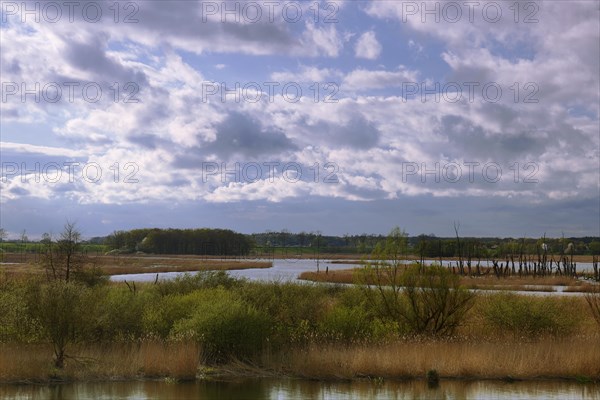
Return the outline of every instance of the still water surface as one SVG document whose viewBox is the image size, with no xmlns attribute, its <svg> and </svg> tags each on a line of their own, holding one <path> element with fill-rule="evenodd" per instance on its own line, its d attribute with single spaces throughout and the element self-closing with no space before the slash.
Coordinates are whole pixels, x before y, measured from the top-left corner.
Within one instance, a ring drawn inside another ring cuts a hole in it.
<svg viewBox="0 0 600 400">
<path fill-rule="evenodd" d="M 164 381 L 77 383 L 52 386 L 0 386 L 0 397 L 4 399 L 138 399 L 251 399 L 255 400 L 266 399 L 399 399 L 518 399 L 562 400 L 575 399 L 600 399 L 600 385 L 574 383 L 570 382 L 522 382 L 510 383 L 494 381 L 442 381 L 439 387 L 431 390 L 424 381 L 401 382 L 387 381 L 380 383 L 366 381 L 333 383 L 301 380 L 281 379 L 254 379 L 229 382 L 204 381 L 177 383 L 169 383 Z"/>
<path fill-rule="evenodd" d="M 243 278 L 254 281 L 273 282 L 271 281 L 286 282 L 307 283 L 307 281 L 302 281 L 298 280 L 298 276 L 303 272 L 308 271 L 317 271 L 317 262 L 313 259 L 270 259 L 257 261 L 272 261 L 274 265 L 270 268 L 254 268 L 239 270 L 231 270 L 227 272 L 232 276 L 238 278 Z M 179 275 L 183 275 L 186 272 L 166 272 L 162 273 L 146 273 L 134 274 L 114 275 L 109 278 L 113 281 L 127 281 L 150 282 L 155 280 L 158 274 L 159 280 L 168 279 L 172 279 Z M 331 260 L 321 260 L 318 267 L 321 272 L 355 268 L 360 266 L 356 264 L 346 264 L 332 263 Z M 534 292 L 530 291 L 518 292 L 524 294 L 545 296 L 550 295 L 573 296 L 582 296 L 582 293 L 572 292 L 563 292 L 564 287 L 558 286 L 554 286 L 554 292 Z M 427 263 L 433 260 L 426 260 Z"/>
</svg>

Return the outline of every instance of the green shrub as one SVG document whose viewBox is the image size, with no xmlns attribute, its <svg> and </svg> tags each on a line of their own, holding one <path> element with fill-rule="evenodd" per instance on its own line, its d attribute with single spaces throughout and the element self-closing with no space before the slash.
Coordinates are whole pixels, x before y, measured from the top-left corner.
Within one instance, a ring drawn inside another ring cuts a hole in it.
<svg viewBox="0 0 600 400">
<path fill-rule="evenodd" d="M 145 304 L 142 320 L 144 330 L 147 334 L 167 338 L 174 326 L 178 321 L 189 317 L 194 311 L 198 305 L 206 299 L 207 293 L 213 292 L 211 290 L 192 292 L 184 295 L 176 294 L 172 294 L 162 297 L 158 297 L 150 298 Z"/>
<path fill-rule="evenodd" d="M 488 296 L 482 304 L 482 315 L 491 328 L 500 333 L 508 333 L 518 337 L 527 338 L 533 338 L 548 334 L 556 336 L 565 336 L 575 331 L 579 324 L 578 316 L 571 311 L 576 308 L 571 306 L 572 299 L 567 299 L 544 297 L 538 298 L 531 296 L 521 296 L 508 294 L 497 294 Z"/>
<path fill-rule="evenodd" d="M 301 285 L 290 283 L 260 283 L 248 282 L 241 288 L 240 295 L 243 300 L 257 309 L 272 317 L 275 322 L 273 329 L 275 344 L 291 342 L 305 342 L 313 339 L 318 323 L 330 308 L 332 298 L 327 292 L 327 288 L 320 285 Z"/>
<path fill-rule="evenodd" d="M 339 341 L 347 343 L 354 342 L 358 342 L 366 340 L 370 337 L 371 331 L 370 318 L 362 307 L 353 307 L 337 306 L 325 315 L 319 325 L 319 332 L 322 337 L 328 340 Z"/>
<path fill-rule="evenodd" d="M 101 268 L 97 266 L 93 266 L 88 268 L 83 268 L 74 272 L 74 279 L 90 287 L 98 286 L 107 284 L 109 280 L 108 275 L 105 275 Z"/>
<path fill-rule="evenodd" d="M 214 288 L 218 287 L 231 288 L 240 284 L 239 280 L 232 277 L 225 271 L 200 271 L 193 275 L 188 273 L 180 275 L 173 279 L 160 281 L 156 286 L 159 293 L 164 296 L 176 294 L 187 294 L 200 289 Z"/>
<path fill-rule="evenodd" d="M 171 333 L 172 338 L 182 335 L 196 338 L 201 344 L 206 362 L 224 362 L 232 358 L 247 359 L 262 349 L 263 344 L 267 341 L 270 328 L 270 320 L 266 314 L 247 304 L 232 292 L 220 288 L 207 291 L 202 293 L 202 298 L 196 305 L 190 317 L 176 322 Z"/>
<path fill-rule="evenodd" d="M 13 281 L 0 283 L 0 342 L 8 342 L 12 341 L 23 342 L 33 342 L 40 339 L 40 327 L 38 322 L 30 313 L 27 300 L 28 285 L 38 285 L 37 281 L 30 280 L 25 282 L 21 282 Z"/>
<path fill-rule="evenodd" d="M 123 340 L 134 339 L 142 337 L 144 333 L 144 328 L 143 319 L 145 304 L 150 301 L 148 294 L 142 291 L 134 293 L 125 287 L 108 287 L 96 290 L 95 296 L 99 300 L 97 315 L 94 321 L 93 334 L 94 339 L 103 341 L 112 340 Z"/>
</svg>

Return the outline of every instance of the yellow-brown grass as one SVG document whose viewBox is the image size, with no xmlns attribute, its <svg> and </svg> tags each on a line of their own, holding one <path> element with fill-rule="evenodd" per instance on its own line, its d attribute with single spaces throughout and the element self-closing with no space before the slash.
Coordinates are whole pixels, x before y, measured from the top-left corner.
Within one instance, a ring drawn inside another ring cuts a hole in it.
<svg viewBox="0 0 600 400">
<path fill-rule="evenodd" d="M 565 287 L 562 291 L 569 292 L 593 293 L 599 290 L 599 289 L 598 285 L 588 284 L 579 284 L 581 285 L 569 286 Z"/>
<path fill-rule="evenodd" d="M 299 279 L 312 281 L 319 282 L 342 283 L 356 283 L 355 269 L 346 269 L 342 270 L 329 271 L 328 273 L 323 272 L 319 272 L 309 271 L 303 272 L 299 275 Z"/>
<path fill-rule="evenodd" d="M 493 290 L 541 291 L 548 292 L 554 291 L 553 286 L 566 286 L 570 289 L 565 291 L 587 291 L 592 289 L 585 289 L 591 285 L 586 285 L 572 277 L 560 276 L 544 276 L 540 277 L 526 276 L 511 276 L 498 278 L 494 275 L 485 275 L 481 276 L 466 276 L 460 277 L 460 285 L 470 289 Z M 300 274 L 299 279 L 321 282 L 339 283 L 344 284 L 361 282 L 366 279 L 366 283 L 371 284 L 375 284 L 375 279 L 364 274 L 360 268 L 337 270 L 326 273 L 322 271 L 318 272 L 310 271 L 304 272 Z"/>
<path fill-rule="evenodd" d="M 148 266 L 133 265 L 111 266 L 106 266 L 101 268 L 104 273 L 110 275 L 145 273 L 174 272 L 184 272 L 224 270 L 234 270 L 256 268 L 268 268 L 272 267 L 272 262 L 262 262 L 224 261 L 210 260 L 212 261 L 204 261 L 194 264 L 182 265 L 156 264 Z"/>
<path fill-rule="evenodd" d="M 349 379 L 368 376 L 373 377 L 396 378 L 423 377 L 428 370 L 434 369 L 443 377 L 478 378 L 493 378 L 516 377 L 525 379 L 546 378 L 575 378 L 583 376 L 596 380 L 600 378 L 600 355 L 599 336 L 564 340 L 546 339 L 531 343 L 516 342 L 400 342 L 382 346 L 363 346 L 347 347 L 327 345 L 315 345 L 307 348 L 289 351 L 276 360 L 272 358 L 269 367 L 290 375 L 318 379 Z"/>
<path fill-rule="evenodd" d="M 67 352 L 73 356 L 66 359 L 65 368 L 60 370 L 53 367 L 51 346 L 38 344 L 0 344 L 0 382 L 42 382 L 54 379 L 67 380 L 96 380 L 168 377 L 179 379 L 190 379 L 195 378 L 201 356 L 199 346 L 193 342 L 182 342 L 166 343 L 151 341 L 138 343 L 93 345 L 72 348 Z"/>
<path fill-rule="evenodd" d="M 144 273 L 173 272 L 215 270 L 231 270 L 255 268 L 272 268 L 272 262 L 225 259 L 207 259 L 197 256 L 185 256 L 121 255 L 116 256 L 94 255 L 89 257 L 89 264 L 99 267 L 103 273 L 110 275 Z M 43 273 L 43 269 L 37 264 L 34 255 L 27 255 L 26 262 L 17 264 L 1 265 L 0 270 L 10 275 L 26 275 Z"/>
<path fill-rule="evenodd" d="M 534 292 L 555 292 L 554 288 L 550 286 L 543 286 L 509 285 L 468 285 L 467 288 L 472 289 L 480 290 L 505 291 L 511 291 Z"/>
<path fill-rule="evenodd" d="M 277 354 L 264 353 L 259 366 L 240 363 L 229 364 L 218 371 L 227 375 L 260 376 L 291 376 L 315 379 L 354 379 L 362 377 L 408 378 L 425 376 L 427 371 L 434 369 L 444 378 L 476 378 L 497 379 L 512 377 L 521 379 L 586 377 L 595 380 L 600 379 L 600 348 L 597 344 L 600 339 L 597 335 L 559 340 L 548 338 L 532 342 L 506 341 L 400 341 L 384 345 L 345 345 L 316 344 L 301 348 L 293 348 Z M 46 345 L 18 345 L 4 344 L 0 346 L 0 382 L 45 382 L 51 380 L 105 380 L 168 377 L 179 379 L 194 379 L 200 367 L 201 353 L 198 345 L 192 342 L 177 343 L 144 342 L 140 344 L 120 344 L 87 346 L 75 350 L 76 359 L 68 358 L 64 370 L 54 369 L 51 362 L 51 348 Z"/>
</svg>

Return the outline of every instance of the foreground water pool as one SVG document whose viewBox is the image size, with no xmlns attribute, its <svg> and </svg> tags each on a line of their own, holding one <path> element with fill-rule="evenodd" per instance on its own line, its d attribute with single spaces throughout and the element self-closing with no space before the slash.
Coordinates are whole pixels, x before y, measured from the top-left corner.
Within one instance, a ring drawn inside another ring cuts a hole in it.
<svg viewBox="0 0 600 400">
<path fill-rule="evenodd" d="M 326 382 L 286 379 L 248 379 L 232 381 L 205 381 L 174 383 L 163 381 L 106 382 L 64 384 L 49 386 L 28 386 L 6 385 L 0 386 L 0 397 L 4 399 L 188 399 L 283 399 L 461 399 L 562 399 L 600 399 L 600 385 L 571 382 L 539 381 L 517 382 L 512 383 L 497 381 L 442 381 L 437 388 L 429 388 L 425 381 L 412 381 L 408 382 L 367 380 L 350 382 Z"/>
</svg>

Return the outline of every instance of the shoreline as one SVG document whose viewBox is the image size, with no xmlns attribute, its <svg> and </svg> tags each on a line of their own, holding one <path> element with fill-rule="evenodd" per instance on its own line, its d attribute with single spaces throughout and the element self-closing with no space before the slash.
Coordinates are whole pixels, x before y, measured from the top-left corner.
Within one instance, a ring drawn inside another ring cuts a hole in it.
<svg viewBox="0 0 600 400">
<path fill-rule="evenodd" d="M 62 371 L 52 367 L 47 345 L 2 344 L 0 385 L 46 385 L 97 382 L 160 381 L 176 382 L 193 381 L 221 381 L 241 379 L 291 379 L 330 382 L 372 380 L 406 381 L 423 380 L 429 371 L 435 370 L 441 381 L 564 381 L 586 383 L 600 383 L 600 348 L 596 345 L 599 339 L 597 335 L 558 340 L 546 337 L 532 342 L 522 342 L 514 338 L 498 339 L 489 341 L 468 339 L 441 341 L 429 339 L 396 341 L 385 344 L 357 344 L 351 345 L 314 343 L 296 347 L 286 351 L 263 351 L 248 361 L 230 361 L 223 364 L 204 364 L 197 342 L 139 342 L 84 346 L 75 350 L 76 357 L 70 358 Z"/>
</svg>

